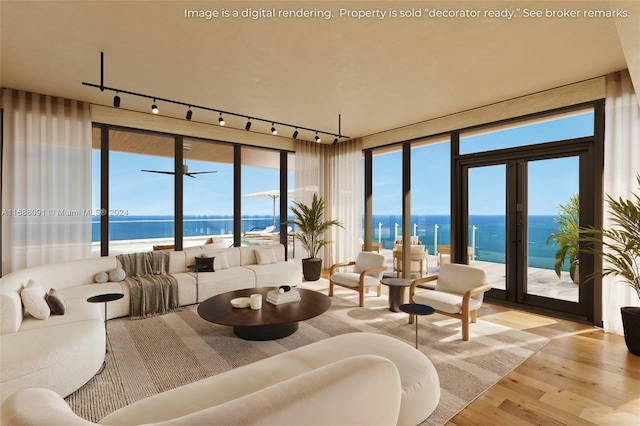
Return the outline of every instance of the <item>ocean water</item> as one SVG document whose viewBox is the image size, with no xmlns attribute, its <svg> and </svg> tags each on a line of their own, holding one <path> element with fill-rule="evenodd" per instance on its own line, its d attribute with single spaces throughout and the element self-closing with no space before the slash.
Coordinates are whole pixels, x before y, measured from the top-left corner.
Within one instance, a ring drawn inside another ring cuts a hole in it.
<svg viewBox="0 0 640 426">
<path fill-rule="evenodd" d="M 474 245 L 475 259 L 499 263 L 505 263 L 505 253 L 506 235 L 505 216 L 471 216 L 469 220 L 469 245 Z M 128 216 L 124 217 L 112 217 L 110 221 L 110 241 L 157 238 L 169 238 L 174 236 L 174 221 L 172 216 Z M 528 266 L 549 269 L 553 269 L 555 261 L 555 247 L 545 244 L 549 234 L 555 231 L 557 226 L 553 221 L 556 216 L 529 216 L 528 245 Z M 411 218 L 412 235 L 416 235 L 431 253 L 435 253 L 435 245 L 450 245 L 450 216 L 426 215 L 416 215 Z M 184 236 L 207 236 L 233 233 L 233 216 L 184 216 Z M 401 233 L 401 215 L 373 215 L 373 242 L 382 242 L 383 248 L 389 249 L 393 248 L 393 242 Z M 241 220 L 243 233 L 255 229 L 262 229 L 273 224 L 273 217 L 269 215 L 263 216 L 243 216 Z M 99 241 L 100 235 L 99 217 L 94 217 L 92 223 L 92 241 Z M 280 220 L 276 217 L 276 231 Z"/>
</svg>

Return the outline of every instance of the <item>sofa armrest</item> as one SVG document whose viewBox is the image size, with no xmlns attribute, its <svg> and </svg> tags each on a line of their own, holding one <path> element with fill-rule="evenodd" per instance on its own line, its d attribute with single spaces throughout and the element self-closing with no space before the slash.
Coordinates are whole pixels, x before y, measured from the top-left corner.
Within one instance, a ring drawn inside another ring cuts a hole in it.
<svg viewBox="0 0 640 426">
<path fill-rule="evenodd" d="M 178 418 L 159 423 L 156 425 L 189 425 L 193 424 L 294 425 L 304 424 L 321 419 L 320 424 L 377 425 L 395 425 L 398 419 L 402 392 L 399 373 L 393 362 L 383 357 L 372 355 L 360 355 L 335 362 L 226 403 Z"/>
<path fill-rule="evenodd" d="M 4 425 L 21 426 L 52 425 L 85 426 L 98 424 L 88 421 L 76 415 L 60 395 L 50 389 L 40 388 L 30 388 L 16 391 L 4 401 L 0 406 L 0 424 Z"/>
</svg>

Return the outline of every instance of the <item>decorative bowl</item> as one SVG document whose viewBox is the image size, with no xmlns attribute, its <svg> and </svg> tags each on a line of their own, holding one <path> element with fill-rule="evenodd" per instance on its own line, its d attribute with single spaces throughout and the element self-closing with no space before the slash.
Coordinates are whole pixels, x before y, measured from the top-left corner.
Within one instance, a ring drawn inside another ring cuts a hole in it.
<svg viewBox="0 0 640 426">
<path fill-rule="evenodd" d="M 250 298 L 248 297 L 238 297 L 240 298 L 235 298 L 230 301 L 231 305 L 235 308 L 246 308 L 250 306 Z"/>
</svg>

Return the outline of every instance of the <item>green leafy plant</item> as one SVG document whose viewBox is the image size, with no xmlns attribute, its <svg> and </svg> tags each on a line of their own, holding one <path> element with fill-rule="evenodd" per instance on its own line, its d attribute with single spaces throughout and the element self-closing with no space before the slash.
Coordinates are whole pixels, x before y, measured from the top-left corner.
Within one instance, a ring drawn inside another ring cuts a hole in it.
<svg viewBox="0 0 640 426">
<path fill-rule="evenodd" d="M 324 238 L 324 233 L 333 226 L 344 227 L 338 220 L 324 221 L 325 202 L 323 198 L 314 194 L 311 204 L 307 205 L 299 202 L 293 202 L 291 209 L 295 220 L 286 222 L 288 224 L 293 224 L 296 230 L 294 237 L 300 241 L 303 247 L 308 253 L 310 258 L 317 258 L 319 250 L 332 242 Z"/>
<path fill-rule="evenodd" d="M 590 227 L 580 229 L 580 241 L 587 242 L 587 248 L 581 251 L 598 255 L 602 257 L 604 265 L 602 270 L 596 271 L 587 278 L 591 280 L 596 273 L 605 276 L 611 275 L 621 278 L 622 282 L 632 287 L 640 298 L 640 195 L 633 193 L 630 199 L 626 200 L 621 197 L 615 199 L 608 194 L 606 200 L 612 219 L 612 229 L 606 229 Z M 639 191 L 640 189 L 640 175 L 636 176 Z"/>
<path fill-rule="evenodd" d="M 558 216 L 553 220 L 558 226 L 557 230 L 548 237 L 546 243 L 553 242 L 553 246 L 558 248 L 555 254 L 555 272 L 560 279 L 563 264 L 568 257 L 569 267 L 569 273 L 573 281 L 578 263 L 580 230 L 579 225 L 579 198 L 577 194 L 573 194 L 566 204 L 558 205 Z"/>
</svg>

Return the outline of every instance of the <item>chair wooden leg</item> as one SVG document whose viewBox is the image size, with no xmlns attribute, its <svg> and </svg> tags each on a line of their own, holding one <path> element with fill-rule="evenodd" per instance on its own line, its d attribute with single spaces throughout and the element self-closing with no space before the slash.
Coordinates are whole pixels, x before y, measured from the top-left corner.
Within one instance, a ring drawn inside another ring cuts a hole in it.
<svg viewBox="0 0 640 426">
<path fill-rule="evenodd" d="M 360 307 L 364 307 L 364 293 L 362 289 L 360 289 L 359 294 L 359 305 Z"/>
<path fill-rule="evenodd" d="M 409 322 L 408 322 L 409 324 L 413 324 L 415 319 L 414 316 L 414 314 L 410 314 L 409 317 Z"/>
<path fill-rule="evenodd" d="M 333 282 L 330 281 L 329 292 L 328 296 L 331 297 L 333 296 L 334 290 L 334 286 Z"/>
<path fill-rule="evenodd" d="M 469 313 L 467 312 L 468 313 L 463 312 L 462 315 L 461 322 L 462 320 L 462 337 L 463 341 L 468 341 L 469 339 Z"/>
<path fill-rule="evenodd" d="M 381 284 L 378 284 L 377 289 L 377 296 L 380 297 L 381 295 Z"/>
<path fill-rule="evenodd" d="M 471 317 L 471 321 L 472 323 L 476 323 L 477 321 L 477 310 L 473 310 L 475 311 L 471 311 L 470 315 Z"/>
</svg>

